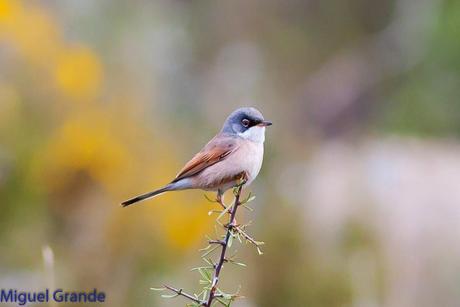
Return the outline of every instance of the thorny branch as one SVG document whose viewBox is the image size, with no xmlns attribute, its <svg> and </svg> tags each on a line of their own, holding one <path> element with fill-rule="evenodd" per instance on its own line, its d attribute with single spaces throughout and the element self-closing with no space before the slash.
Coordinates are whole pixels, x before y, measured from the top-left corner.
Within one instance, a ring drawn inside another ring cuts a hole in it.
<svg viewBox="0 0 460 307">
<path fill-rule="evenodd" d="M 179 289 L 166 285 L 164 285 L 165 288 L 177 294 L 175 295 L 178 296 L 182 296 L 198 304 L 200 304 L 200 306 L 204 306 L 205 302 L 203 301 L 201 301 L 192 295 L 189 294 L 183 291 L 183 289 Z"/>
<path fill-rule="evenodd" d="M 232 235 L 232 231 L 235 226 L 236 220 L 235 222 L 236 214 L 237 210 L 240 204 L 240 198 L 242 187 L 240 184 L 237 188 L 235 195 L 235 200 L 233 205 L 229 212 L 230 212 L 230 221 L 227 226 L 227 231 L 224 239 L 222 243 L 222 247 L 220 256 L 219 261 L 216 266 L 209 296 L 207 302 L 207 307 L 210 307 L 213 301 L 214 300 L 220 273 L 222 268 L 225 261 L 225 256 L 229 241 Z"/>
<path fill-rule="evenodd" d="M 219 194 L 216 200 L 212 200 L 205 196 L 210 201 L 220 204 L 223 210 L 211 210 L 209 214 L 216 213 L 220 214 L 216 220 L 217 224 L 223 227 L 225 233 L 221 235 L 217 235 L 218 239 L 208 238 L 208 245 L 203 249 L 204 253 L 201 256 L 206 265 L 192 269 L 193 271 L 197 271 L 201 274 L 200 282 L 203 286 L 203 290 L 198 294 L 189 294 L 180 289 L 170 286 L 165 286 L 159 289 L 152 288 L 152 290 L 161 291 L 169 290 L 174 293 L 167 295 L 161 295 L 166 298 L 172 298 L 181 296 L 189 300 L 187 306 L 194 307 L 209 307 L 214 306 L 214 303 L 219 303 L 224 306 L 230 306 L 235 299 L 240 298 L 239 290 L 232 294 L 226 293 L 219 288 L 218 284 L 221 272 L 225 263 L 230 263 L 242 266 L 247 266 L 234 260 L 235 254 L 230 256 L 226 255 L 232 244 L 234 238 L 236 238 L 242 243 L 243 241 L 254 245 L 259 253 L 262 254 L 259 246 L 265 243 L 256 240 L 246 232 L 246 228 L 250 223 L 243 225 L 237 224 L 236 219 L 237 210 L 240 206 L 253 210 L 246 205 L 256 197 L 250 195 L 245 199 L 241 199 L 242 186 L 245 182 L 241 182 L 241 184 L 234 188 L 234 199 L 233 203 L 227 206 Z M 228 223 L 222 224 L 219 220 L 225 215 L 229 216 Z M 220 246 L 220 251 L 217 255 L 215 262 L 212 258 L 212 254 L 219 250 Z"/>
</svg>

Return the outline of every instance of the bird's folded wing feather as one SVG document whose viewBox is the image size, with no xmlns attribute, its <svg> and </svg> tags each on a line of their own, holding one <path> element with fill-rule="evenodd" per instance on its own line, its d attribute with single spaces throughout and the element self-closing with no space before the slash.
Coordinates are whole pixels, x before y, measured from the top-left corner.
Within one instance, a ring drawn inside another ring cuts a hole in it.
<svg viewBox="0 0 460 307">
<path fill-rule="evenodd" d="M 177 175 L 173 182 L 176 182 L 180 180 L 194 175 L 202 171 L 208 167 L 217 163 L 223 160 L 236 150 L 238 149 L 237 140 L 233 137 L 225 136 L 224 138 L 222 135 L 219 137 L 215 137 L 198 153 L 189 161 Z"/>
</svg>

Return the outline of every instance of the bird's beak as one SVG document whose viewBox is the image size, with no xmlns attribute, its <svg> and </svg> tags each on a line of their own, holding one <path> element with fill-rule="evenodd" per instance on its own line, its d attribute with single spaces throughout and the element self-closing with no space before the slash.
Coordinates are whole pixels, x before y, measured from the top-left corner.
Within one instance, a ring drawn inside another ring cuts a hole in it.
<svg viewBox="0 0 460 307">
<path fill-rule="evenodd" d="M 261 122 L 257 125 L 263 127 L 271 126 L 272 124 L 273 123 L 269 121 L 265 121 L 265 120 Z"/>
</svg>

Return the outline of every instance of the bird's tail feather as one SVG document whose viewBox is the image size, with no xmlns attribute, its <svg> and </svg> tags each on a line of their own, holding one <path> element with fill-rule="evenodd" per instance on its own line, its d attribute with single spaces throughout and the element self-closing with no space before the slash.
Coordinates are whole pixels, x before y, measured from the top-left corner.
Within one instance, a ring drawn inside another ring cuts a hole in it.
<svg viewBox="0 0 460 307">
<path fill-rule="evenodd" d="M 124 207 L 126 207 L 128 206 L 147 199 L 157 196 L 163 193 L 171 190 L 171 186 L 169 185 L 166 186 L 157 190 L 140 195 L 125 201 L 120 204 Z"/>
</svg>

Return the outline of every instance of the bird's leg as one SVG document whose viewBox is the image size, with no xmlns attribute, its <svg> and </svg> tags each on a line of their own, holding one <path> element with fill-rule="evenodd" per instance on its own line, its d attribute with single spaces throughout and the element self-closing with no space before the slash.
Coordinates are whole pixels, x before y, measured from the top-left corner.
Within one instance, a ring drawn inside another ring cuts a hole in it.
<svg viewBox="0 0 460 307">
<path fill-rule="evenodd" d="M 246 172 L 244 171 L 238 175 L 237 183 L 235 187 L 235 189 L 241 188 L 246 184 L 248 180 L 248 176 Z"/>
<path fill-rule="evenodd" d="M 235 204 L 231 204 L 228 206 L 225 204 L 223 199 L 224 191 L 218 189 L 216 197 L 216 202 L 220 204 L 223 208 L 223 212 L 225 212 L 230 215 L 232 214 L 232 206 L 237 205 Z M 244 171 L 233 177 L 236 182 L 236 183 L 233 190 L 235 195 L 236 191 L 241 188 L 247 181 L 247 177 L 248 179 L 247 173 Z M 236 221 L 236 219 L 234 219 L 234 221 L 233 226 L 238 225 Z M 222 212 L 220 217 L 225 214 L 223 213 Z M 230 224 L 226 224 L 227 227 Z"/>
<path fill-rule="evenodd" d="M 216 202 L 218 202 L 223 208 L 225 210 L 227 209 L 226 205 L 224 203 L 223 191 L 219 189 L 218 189 L 216 197 Z"/>
</svg>

